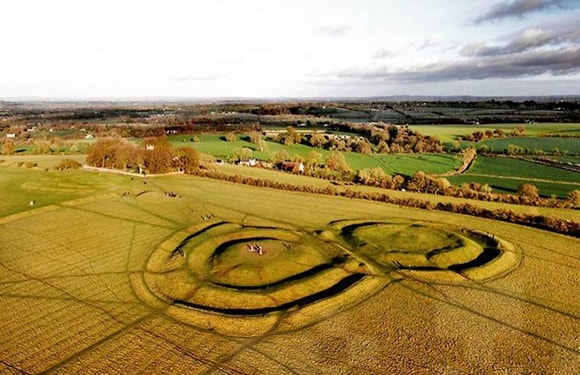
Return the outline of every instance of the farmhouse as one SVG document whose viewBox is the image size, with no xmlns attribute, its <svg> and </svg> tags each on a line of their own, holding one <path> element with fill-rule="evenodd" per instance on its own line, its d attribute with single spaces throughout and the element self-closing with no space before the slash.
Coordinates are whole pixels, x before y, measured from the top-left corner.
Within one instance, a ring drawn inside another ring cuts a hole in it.
<svg viewBox="0 0 580 375">
<path fill-rule="evenodd" d="M 16 138 L 16 134 L 14 133 L 8 133 L 7 135 L 6 133 L 6 138 Z"/>
<path fill-rule="evenodd" d="M 282 162 L 277 164 L 277 168 L 284 171 L 293 172 L 298 171 L 299 173 L 303 173 L 305 168 L 303 163 L 301 162 L 291 162 L 285 161 L 287 162 Z"/>
<path fill-rule="evenodd" d="M 253 167 L 257 165 L 257 160 L 254 158 L 250 159 L 242 159 L 237 161 L 236 164 L 238 165 L 245 166 L 249 166 Z"/>
</svg>

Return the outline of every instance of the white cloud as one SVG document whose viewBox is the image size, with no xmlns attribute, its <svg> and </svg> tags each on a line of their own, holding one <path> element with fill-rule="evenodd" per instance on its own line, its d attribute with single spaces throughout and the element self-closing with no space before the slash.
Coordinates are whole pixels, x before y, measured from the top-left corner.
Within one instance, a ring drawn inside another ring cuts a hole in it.
<svg viewBox="0 0 580 375">
<path fill-rule="evenodd" d="M 370 71 L 404 72 L 432 64 L 455 66 L 474 56 L 495 56 L 540 48 L 575 48 L 579 41 L 577 27 L 549 26 L 560 22 L 559 18 L 545 15 L 540 25 L 531 18 L 498 24 L 490 22 L 466 26 L 466 22 L 490 8 L 487 0 L 450 0 L 434 5 L 428 0 L 321 0 L 317 1 L 221 0 L 99 0 L 76 1 L 70 0 L 7 0 L 2 2 L 3 57 L 0 61 L 0 98 L 11 96 L 72 96 L 305 96 L 326 95 L 330 92 L 376 95 L 397 88 L 400 95 L 422 86 L 425 91 L 451 89 L 451 85 L 408 83 L 388 86 L 363 77 L 333 76 L 333 72 Z M 580 13 L 571 9 L 569 25 L 575 25 Z M 544 80 L 546 87 L 550 88 L 550 80 Z M 494 82 L 501 87 L 501 79 Z"/>
</svg>

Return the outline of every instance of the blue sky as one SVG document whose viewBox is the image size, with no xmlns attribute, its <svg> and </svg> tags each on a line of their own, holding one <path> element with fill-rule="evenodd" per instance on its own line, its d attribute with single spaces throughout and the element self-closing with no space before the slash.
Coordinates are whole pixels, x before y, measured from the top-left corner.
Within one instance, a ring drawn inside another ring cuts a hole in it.
<svg viewBox="0 0 580 375">
<path fill-rule="evenodd" d="M 0 98 L 37 97 L 51 98 L 238 97 L 346 97 L 392 95 L 580 95 L 580 0 L 441 0 L 437 1 L 415 0 L 243 0 L 115 0 L 85 1 L 63 0 L 2 0 L 0 4 L 3 55 L 0 59 Z"/>
</svg>

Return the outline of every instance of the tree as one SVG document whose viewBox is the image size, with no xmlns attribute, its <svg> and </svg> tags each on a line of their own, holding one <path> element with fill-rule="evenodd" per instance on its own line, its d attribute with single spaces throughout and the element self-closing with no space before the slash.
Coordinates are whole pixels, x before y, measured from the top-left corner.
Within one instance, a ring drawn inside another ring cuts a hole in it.
<svg viewBox="0 0 580 375">
<path fill-rule="evenodd" d="M 272 154 L 269 161 L 275 164 L 281 162 L 286 161 L 290 159 L 290 156 L 288 152 L 284 149 L 281 150 L 276 152 Z"/>
<path fill-rule="evenodd" d="M 289 126 L 286 132 L 278 134 L 277 138 L 276 136 L 276 141 L 283 144 L 288 145 L 297 143 L 301 143 L 302 137 L 292 126 Z"/>
<path fill-rule="evenodd" d="M 6 139 L 4 142 L 2 149 L 2 154 L 6 155 L 10 155 L 14 153 L 15 147 L 15 142 L 11 139 Z"/>
<path fill-rule="evenodd" d="M 258 140 L 257 145 L 258 149 L 260 152 L 267 151 L 268 149 L 268 143 L 262 138 Z"/>
<path fill-rule="evenodd" d="M 234 142 L 236 139 L 235 133 L 234 132 L 230 132 L 226 134 L 225 138 L 227 142 Z"/>
<path fill-rule="evenodd" d="M 382 140 L 378 142 L 378 152 L 384 154 L 389 153 L 390 151 L 390 149 L 386 141 Z"/>
<path fill-rule="evenodd" d="M 133 144 L 125 141 L 118 146 L 114 154 L 114 159 L 113 167 L 119 169 L 126 169 L 132 167 L 137 167 L 139 166 L 134 164 L 136 160 L 135 155 L 138 151 L 137 147 Z"/>
<path fill-rule="evenodd" d="M 512 132 L 513 135 L 517 136 L 521 136 L 525 135 L 526 131 L 526 129 L 524 125 L 518 125 Z"/>
<path fill-rule="evenodd" d="M 171 169 L 173 156 L 171 150 L 166 148 L 160 147 L 156 148 L 152 150 L 146 150 L 144 157 L 144 165 L 147 170 L 151 173 L 155 174 L 166 173 Z"/>
<path fill-rule="evenodd" d="M 509 144 L 505 150 L 506 154 L 511 155 L 515 155 L 522 154 L 524 150 L 519 146 L 511 144 Z"/>
<path fill-rule="evenodd" d="M 123 139 L 119 138 L 104 138 L 93 144 L 88 148 L 87 153 L 87 163 L 92 166 L 104 168 L 113 168 L 115 160 L 115 156 L 118 148 L 124 143 Z"/>
<path fill-rule="evenodd" d="M 345 159 L 344 155 L 338 152 L 332 152 L 327 158 L 325 165 L 329 170 L 337 172 L 341 175 L 344 176 L 352 172 L 352 169 L 348 165 Z"/>
<path fill-rule="evenodd" d="M 379 186 L 386 187 L 382 185 L 384 185 L 386 181 L 388 175 L 386 173 L 383 169 L 379 167 L 374 167 L 376 168 L 359 170 L 357 173 L 356 179 L 361 183 L 365 185 L 374 186 Z"/>
<path fill-rule="evenodd" d="M 567 196 L 568 201 L 575 207 L 579 207 L 580 205 L 580 190 L 573 190 L 569 192 Z"/>
<path fill-rule="evenodd" d="M 371 154 L 372 152 L 372 148 L 369 142 L 365 140 L 359 142 L 359 152 L 365 154 Z"/>
<path fill-rule="evenodd" d="M 517 190 L 517 194 L 521 197 L 532 199 L 536 199 L 539 197 L 538 188 L 535 186 L 531 184 L 526 183 L 519 186 Z"/>
<path fill-rule="evenodd" d="M 199 168 L 200 164 L 200 160 L 199 153 L 191 147 L 183 147 L 176 150 L 177 163 L 177 167 L 182 170 L 186 174 L 195 174 Z"/>
<path fill-rule="evenodd" d="M 253 154 L 253 152 L 250 148 L 244 147 L 242 148 L 237 148 L 233 150 L 233 155 L 234 159 L 241 160 L 246 160 L 252 158 Z"/>
<path fill-rule="evenodd" d="M 173 156 L 173 152 L 171 143 L 167 139 L 166 137 L 151 137 L 145 139 L 142 143 L 143 163 L 146 169 L 151 173 L 157 174 L 160 173 L 166 173 L 171 169 Z"/>
<path fill-rule="evenodd" d="M 320 153 L 313 150 L 306 155 L 305 162 L 305 168 L 309 171 L 311 172 L 315 170 L 320 165 L 323 163 L 323 155 Z"/>
<path fill-rule="evenodd" d="M 258 144 L 261 139 L 262 139 L 262 135 L 260 132 L 254 131 L 252 132 L 250 132 L 250 141 L 253 143 Z"/>
<path fill-rule="evenodd" d="M 316 147 L 318 148 L 323 146 L 327 141 L 323 134 L 320 133 L 316 131 L 311 135 L 309 142 L 311 146 Z"/>
<path fill-rule="evenodd" d="M 422 171 L 419 171 L 415 173 L 411 179 L 407 184 L 407 189 L 411 190 L 412 191 L 420 191 L 418 192 L 424 191 L 427 184 L 427 178 L 426 174 Z"/>
</svg>

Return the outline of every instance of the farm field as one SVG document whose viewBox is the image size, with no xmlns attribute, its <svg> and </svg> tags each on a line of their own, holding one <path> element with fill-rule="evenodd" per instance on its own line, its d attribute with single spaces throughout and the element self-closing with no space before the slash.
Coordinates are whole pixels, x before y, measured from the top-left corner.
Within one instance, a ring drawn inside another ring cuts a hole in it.
<svg viewBox="0 0 580 375">
<path fill-rule="evenodd" d="M 355 170 L 370 168 L 381 168 L 390 174 L 404 174 L 411 175 L 420 170 L 427 173 L 440 174 L 450 171 L 461 164 L 460 159 L 448 154 L 375 154 L 369 155 L 351 152 L 343 153 L 348 165 Z M 199 135 L 201 141 L 194 144 L 190 141 L 192 135 L 171 136 L 167 137 L 175 147 L 187 145 L 192 146 L 200 152 L 222 158 L 228 159 L 233 158 L 236 149 L 249 148 L 253 150 L 253 157 L 263 160 L 269 160 L 273 153 L 284 150 L 291 156 L 297 155 L 305 158 L 309 152 L 315 151 L 327 158 L 331 151 L 298 144 L 284 145 L 274 142 L 266 142 L 268 150 L 260 151 L 256 150 L 256 145 L 248 141 L 242 140 L 243 135 L 237 137 L 236 141 L 226 142 L 223 134 Z"/>
<path fill-rule="evenodd" d="M 42 159 L 43 168 L 24 169 L 8 159 L 0 167 L 0 187 L 0 297 L 2 304 L 0 319 L 4 339 L 0 345 L 0 373 L 199 373 L 210 374 L 279 373 L 488 373 L 492 372 L 573 373 L 577 367 L 580 350 L 576 333 L 580 330 L 578 239 L 516 225 L 459 215 L 342 198 L 279 191 L 180 175 L 139 178 L 78 170 L 63 172 L 45 171 L 52 159 Z M 305 183 L 307 177 L 286 175 Z M 38 200 L 36 207 L 27 205 L 30 199 Z M 256 254 L 258 244 L 266 254 Z"/>
<path fill-rule="evenodd" d="M 564 199 L 572 189 L 577 191 L 578 173 L 550 166 L 529 163 L 525 161 L 500 158 L 492 158 L 480 156 L 474 166 L 464 175 L 450 177 L 448 181 L 457 185 L 474 182 L 483 184 L 488 183 L 497 192 L 513 194 L 522 183 L 531 183 L 539 187 L 541 195 L 549 197 L 553 195 Z M 380 168 L 389 174 L 401 174 L 410 176 L 420 171 L 430 174 L 444 174 L 454 170 L 461 164 L 461 158 L 453 154 L 364 154 L 349 152 L 343 154 L 348 165 L 355 171 L 370 168 Z M 326 157 L 330 152 L 326 150 L 314 148 L 304 145 L 283 145 L 273 142 L 267 142 L 267 151 L 256 151 L 256 145 L 243 139 L 245 135 L 238 135 L 235 142 L 226 142 L 223 134 L 200 135 L 201 141 L 192 146 L 201 152 L 228 159 L 234 156 L 235 150 L 245 147 L 255 150 L 253 156 L 267 161 L 273 153 L 284 150 L 293 155 L 304 157 L 313 150 Z M 495 151 L 501 151 L 511 145 L 517 145 L 523 149 L 538 150 L 551 154 L 557 148 L 561 156 L 550 156 L 563 162 L 577 163 L 577 156 L 580 151 L 576 138 L 542 137 L 510 137 L 508 138 L 486 140 L 472 144 L 478 148 L 486 145 Z M 428 134 L 453 139 L 469 133 L 471 129 L 494 129 L 497 124 L 472 126 L 424 126 L 419 129 Z M 575 132 L 578 128 L 578 124 L 535 124 L 529 125 L 532 134 L 542 134 L 564 132 Z M 170 136 L 175 146 L 190 144 L 191 136 Z M 507 133 L 517 126 L 501 124 Z M 471 143 L 463 141 L 465 148 Z"/>
<path fill-rule="evenodd" d="M 538 187 L 540 195 L 549 196 L 553 194 L 559 197 L 565 197 L 568 192 L 572 190 L 578 190 L 580 186 L 579 174 L 576 172 L 533 163 L 528 161 L 510 158 L 505 158 L 478 156 L 472 167 L 463 175 L 450 177 L 449 179 L 452 183 L 459 184 L 466 182 L 473 182 L 488 183 L 495 190 L 512 193 L 516 191 L 518 186 L 524 183 L 531 183 Z"/>
<path fill-rule="evenodd" d="M 466 124 L 448 125 L 409 125 L 411 129 L 417 130 L 428 135 L 438 136 L 444 142 L 450 142 L 464 135 L 479 131 L 485 132 L 487 130 L 502 129 L 507 135 L 521 124 L 504 124 L 492 124 L 470 125 Z M 568 135 L 578 135 L 580 132 L 580 124 L 574 123 L 535 123 L 533 124 L 525 124 L 526 132 L 526 136 Z"/>
<path fill-rule="evenodd" d="M 484 146 L 486 146 L 490 148 L 492 152 L 502 152 L 511 145 L 514 145 L 531 151 L 540 150 L 551 154 L 554 150 L 558 150 L 559 153 L 576 155 L 580 155 L 580 138 L 544 137 L 509 137 L 511 138 L 493 139 L 487 139 L 475 144 L 477 148 Z"/>
</svg>

